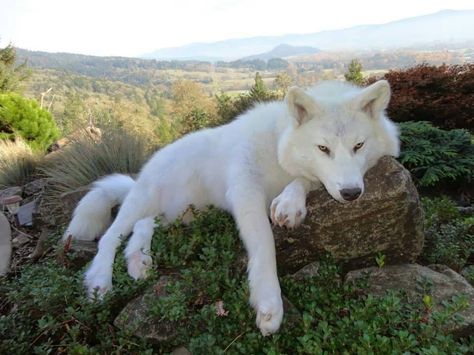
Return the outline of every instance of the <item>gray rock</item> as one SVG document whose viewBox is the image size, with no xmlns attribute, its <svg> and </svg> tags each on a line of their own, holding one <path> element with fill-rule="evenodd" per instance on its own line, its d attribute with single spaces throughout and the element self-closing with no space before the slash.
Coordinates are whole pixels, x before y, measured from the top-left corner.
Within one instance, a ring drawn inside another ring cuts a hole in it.
<svg viewBox="0 0 474 355">
<path fill-rule="evenodd" d="M 15 249 L 29 242 L 30 240 L 29 236 L 25 234 L 20 232 L 17 236 L 12 239 L 12 247 Z"/>
<path fill-rule="evenodd" d="M 17 215 L 19 225 L 22 226 L 32 226 L 33 224 L 33 216 L 35 212 L 36 214 L 36 200 L 31 201 L 31 202 L 21 205 Z"/>
<path fill-rule="evenodd" d="M 154 286 L 143 295 L 138 297 L 127 304 L 114 321 L 115 326 L 138 337 L 147 339 L 153 342 L 166 342 L 178 335 L 178 330 L 184 326 L 181 322 L 175 322 L 154 317 L 150 314 L 150 302 L 167 295 L 166 286 L 171 280 L 171 276 L 162 276 L 156 285 Z"/>
<path fill-rule="evenodd" d="M 470 335 L 474 334 L 474 289 L 463 277 L 447 267 L 442 265 L 433 265 L 426 267 L 416 264 L 403 264 L 399 265 L 392 265 L 381 268 L 373 267 L 352 271 L 346 275 L 345 282 L 351 283 L 361 278 L 368 277 L 368 287 L 367 292 L 376 296 L 383 296 L 387 290 L 405 290 L 410 302 L 422 302 L 423 296 L 428 292 L 432 298 L 437 309 L 442 308 L 443 301 L 450 301 L 453 296 L 466 295 L 469 303 L 469 308 L 458 313 L 464 318 L 465 324 L 461 324 L 451 325 L 447 330 L 459 336 Z M 423 290 L 419 283 L 430 283 L 429 291 Z"/>
<path fill-rule="evenodd" d="M 181 347 L 174 349 L 171 353 L 171 355 L 192 355 L 190 351 L 186 348 L 182 346 Z"/>
<path fill-rule="evenodd" d="M 58 261 L 62 263 L 69 268 L 74 270 L 78 270 L 85 266 L 95 255 L 97 251 L 97 243 L 94 241 L 72 240 L 73 239 L 62 244 L 62 248 L 58 251 L 57 256 Z"/>
<path fill-rule="evenodd" d="M 42 192 L 47 184 L 48 180 L 47 178 L 41 178 L 30 182 L 23 186 L 23 191 L 26 196 L 29 196 L 36 195 Z"/>
<path fill-rule="evenodd" d="M 314 277 L 319 275 L 319 271 L 320 263 L 318 262 L 314 262 L 305 266 L 293 274 L 292 276 L 295 280 L 300 281 L 305 280 L 303 279 Z"/>
<path fill-rule="evenodd" d="M 3 213 L 0 212 L 0 275 L 6 274 L 9 270 L 11 254 L 12 249 L 11 244 L 11 228 L 8 220 Z"/>
<path fill-rule="evenodd" d="M 376 166 L 368 171 L 364 179 L 366 191 L 360 199 L 351 203 L 343 204 L 336 201 L 323 189 L 311 192 L 307 200 L 308 213 L 304 222 L 299 228 L 292 230 L 274 227 L 278 263 L 279 269 L 286 273 L 291 273 L 308 264 L 318 260 L 324 253 L 330 253 L 335 260 L 343 262 L 348 269 L 353 269 L 374 264 L 375 255 L 382 252 L 386 257 L 386 263 L 413 262 L 422 250 L 424 238 L 423 229 L 423 214 L 419 196 L 408 171 L 392 157 L 382 157 Z"/>
<path fill-rule="evenodd" d="M 461 274 L 473 287 L 474 285 L 474 265 L 470 265 L 468 266 L 463 268 L 461 272 Z"/>
<path fill-rule="evenodd" d="M 11 187 L 1 190 L 0 191 L 0 207 L 4 207 L 2 203 L 2 200 L 6 198 L 8 198 L 12 196 L 21 196 L 22 194 L 22 188 L 20 187 L 14 186 L 16 187 Z"/>
</svg>

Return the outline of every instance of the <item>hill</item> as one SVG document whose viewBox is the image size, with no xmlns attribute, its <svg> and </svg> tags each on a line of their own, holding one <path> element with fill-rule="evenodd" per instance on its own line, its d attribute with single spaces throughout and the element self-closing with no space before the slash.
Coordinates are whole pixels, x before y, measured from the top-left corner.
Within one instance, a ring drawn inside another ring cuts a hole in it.
<svg viewBox="0 0 474 355">
<path fill-rule="evenodd" d="M 294 46 L 286 44 L 280 44 L 274 48 L 270 51 L 263 53 L 242 58 L 241 60 L 253 60 L 257 59 L 264 60 L 268 60 L 278 58 L 285 58 L 300 55 L 309 55 L 317 53 L 321 51 L 317 48 L 306 46 Z"/>
<path fill-rule="evenodd" d="M 283 43 L 293 46 L 310 46 L 318 48 L 324 51 L 333 50 L 359 50 L 390 49 L 416 46 L 421 49 L 425 46 L 431 46 L 442 43 L 447 49 L 459 42 L 474 40 L 474 10 L 455 11 L 451 10 L 445 10 L 432 14 L 409 18 L 384 24 L 358 26 L 346 29 L 305 34 L 291 34 L 280 36 L 264 36 L 226 40 L 212 43 L 193 43 L 185 46 L 159 49 L 143 56 L 147 58 L 166 59 L 189 59 L 214 61 L 219 60 L 233 60 L 244 57 L 256 55 L 270 51 L 277 46 Z"/>
</svg>

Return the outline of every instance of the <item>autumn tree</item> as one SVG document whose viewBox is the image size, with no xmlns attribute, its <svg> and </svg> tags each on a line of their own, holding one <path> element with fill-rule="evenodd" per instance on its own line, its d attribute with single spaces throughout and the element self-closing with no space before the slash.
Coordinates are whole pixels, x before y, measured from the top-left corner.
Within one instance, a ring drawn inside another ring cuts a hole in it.
<svg viewBox="0 0 474 355">
<path fill-rule="evenodd" d="M 286 93 L 288 89 L 292 84 L 293 81 L 290 75 L 286 72 L 282 72 L 278 74 L 277 75 L 274 81 L 274 85 L 276 89 L 281 91 L 284 93 Z"/>
<path fill-rule="evenodd" d="M 180 132 L 184 134 L 197 129 L 216 124 L 217 118 L 215 102 L 211 97 L 209 97 L 200 84 L 189 80 L 178 80 L 173 84 L 171 92 L 172 106 L 172 113 L 174 118 L 181 126 Z"/>
</svg>

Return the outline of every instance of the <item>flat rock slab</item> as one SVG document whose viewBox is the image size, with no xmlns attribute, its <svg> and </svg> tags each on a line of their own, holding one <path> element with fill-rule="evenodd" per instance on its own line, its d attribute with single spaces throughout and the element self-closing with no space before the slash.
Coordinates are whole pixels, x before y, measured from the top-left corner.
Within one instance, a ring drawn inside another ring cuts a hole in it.
<svg viewBox="0 0 474 355">
<path fill-rule="evenodd" d="M 451 301 L 453 296 L 465 295 L 468 299 L 469 305 L 468 309 L 462 311 L 457 313 L 464 318 L 465 324 L 456 325 L 451 328 L 446 330 L 460 336 L 470 335 L 474 334 L 474 288 L 460 275 L 451 269 L 443 265 L 431 265 L 427 267 L 416 264 L 402 264 L 400 265 L 392 265 L 381 268 L 373 267 L 352 271 L 347 274 L 345 280 L 346 283 L 352 283 L 359 279 L 367 277 L 368 285 L 367 293 L 377 296 L 382 296 L 389 290 L 404 290 L 411 302 L 421 302 L 426 291 L 420 287 L 420 283 L 424 283 L 428 282 L 430 285 L 429 295 L 433 300 L 436 308 L 441 309 L 443 301 Z"/>
<path fill-rule="evenodd" d="M 308 213 L 304 222 L 299 228 L 292 230 L 274 227 L 278 263 L 279 269 L 285 273 L 291 273 L 310 263 L 318 260 L 323 255 L 328 253 L 337 261 L 343 262 L 348 270 L 365 266 L 374 265 L 375 256 L 379 253 L 385 254 L 387 264 L 394 263 L 413 262 L 421 252 L 424 240 L 423 225 L 423 213 L 419 196 L 408 171 L 392 157 L 384 157 L 365 175 L 365 194 L 354 202 L 343 204 L 336 201 L 322 188 L 309 194 L 307 201 Z"/>
<path fill-rule="evenodd" d="M 159 319 L 159 317 L 153 317 L 150 313 L 150 302 L 159 298 L 167 295 L 166 286 L 172 279 L 167 276 L 162 276 L 156 285 L 143 295 L 136 298 L 128 303 L 119 314 L 114 321 L 114 325 L 120 329 L 129 332 L 138 337 L 143 338 L 156 343 L 169 341 L 178 335 L 179 329 L 186 326 L 180 322 Z"/>
</svg>

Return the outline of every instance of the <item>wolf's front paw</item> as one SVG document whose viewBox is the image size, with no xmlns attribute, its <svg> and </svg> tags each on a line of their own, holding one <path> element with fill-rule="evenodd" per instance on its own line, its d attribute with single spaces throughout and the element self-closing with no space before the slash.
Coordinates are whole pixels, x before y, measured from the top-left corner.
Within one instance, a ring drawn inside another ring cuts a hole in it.
<svg viewBox="0 0 474 355">
<path fill-rule="evenodd" d="M 272 223 L 281 227 L 294 228 L 299 226 L 302 222 L 307 214 L 305 196 L 300 196 L 297 194 L 284 191 L 272 201 L 270 212 Z"/>
<path fill-rule="evenodd" d="M 283 307 L 282 300 L 280 296 L 276 296 L 265 300 L 257 305 L 256 310 L 257 313 L 256 322 L 257 327 L 259 328 L 263 336 L 267 336 L 276 332 L 279 328 L 281 324 L 283 316 Z"/>
<path fill-rule="evenodd" d="M 129 275 L 136 280 L 146 278 L 147 274 L 150 269 L 152 265 L 152 257 L 146 254 L 141 250 L 139 250 L 134 252 L 127 256 L 127 267 Z"/>
<path fill-rule="evenodd" d="M 89 299 L 93 300 L 96 294 L 99 299 L 102 299 L 106 293 L 112 289 L 112 274 L 105 271 L 100 267 L 93 264 L 85 274 L 84 284 L 86 288 Z"/>
</svg>

